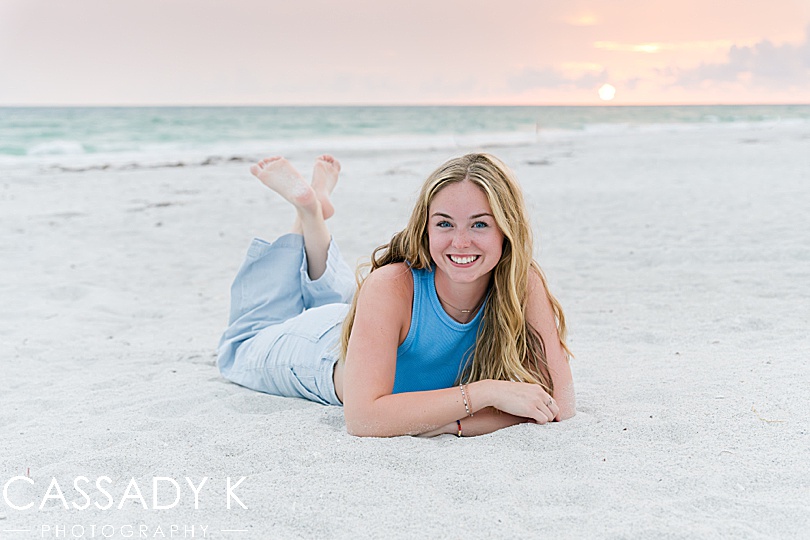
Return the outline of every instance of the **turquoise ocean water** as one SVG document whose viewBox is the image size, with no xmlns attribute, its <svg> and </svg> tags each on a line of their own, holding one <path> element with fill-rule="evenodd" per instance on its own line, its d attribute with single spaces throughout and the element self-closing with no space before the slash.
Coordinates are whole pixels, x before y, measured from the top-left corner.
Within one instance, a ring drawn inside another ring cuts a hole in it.
<svg viewBox="0 0 810 540">
<path fill-rule="evenodd" d="M 186 107 L 0 108 L 0 165 L 29 164 L 74 166 L 132 165 L 152 166 L 172 162 L 215 163 L 245 156 L 290 152 L 294 150 L 328 151 L 376 149 L 414 149 L 489 144 L 518 144 L 536 141 L 538 133 L 579 133 L 597 131 L 676 129 L 697 129 L 708 124 L 744 128 L 752 124 L 792 122 L 810 125 L 810 105 L 724 106 L 574 107 L 555 106 L 491 107 L 418 106 L 408 107 Z"/>
</svg>

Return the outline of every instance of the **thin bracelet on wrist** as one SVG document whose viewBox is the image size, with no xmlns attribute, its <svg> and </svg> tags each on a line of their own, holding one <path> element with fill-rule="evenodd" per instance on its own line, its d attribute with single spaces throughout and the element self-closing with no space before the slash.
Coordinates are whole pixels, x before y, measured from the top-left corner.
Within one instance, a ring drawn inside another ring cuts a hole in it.
<svg viewBox="0 0 810 540">
<path fill-rule="evenodd" d="M 467 415 L 471 417 L 473 416 L 473 414 L 470 407 L 466 392 L 465 391 L 464 384 L 460 384 L 460 389 L 464 404 Z"/>
</svg>

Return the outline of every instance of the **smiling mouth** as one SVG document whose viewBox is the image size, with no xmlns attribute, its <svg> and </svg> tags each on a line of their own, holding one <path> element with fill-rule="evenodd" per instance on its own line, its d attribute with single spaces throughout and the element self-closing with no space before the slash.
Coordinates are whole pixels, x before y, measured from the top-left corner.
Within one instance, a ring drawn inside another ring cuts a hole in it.
<svg viewBox="0 0 810 540">
<path fill-rule="evenodd" d="M 448 255 L 448 257 L 453 263 L 461 265 L 465 265 L 470 264 L 476 261 L 481 255 L 460 256 Z"/>
</svg>

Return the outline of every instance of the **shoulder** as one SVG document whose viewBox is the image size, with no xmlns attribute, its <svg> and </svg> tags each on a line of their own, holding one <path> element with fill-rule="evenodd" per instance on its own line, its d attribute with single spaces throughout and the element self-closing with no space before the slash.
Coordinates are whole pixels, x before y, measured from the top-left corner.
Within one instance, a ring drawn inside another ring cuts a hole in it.
<svg viewBox="0 0 810 540">
<path fill-rule="evenodd" d="M 545 281 L 538 268 L 534 264 L 529 267 L 527 284 L 526 307 L 526 314 L 530 324 L 537 329 L 542 320 L 547 323 L 549 319 L 554 320 L 554 315 L 552 306 L 548 296 Z"/>
<path fill-rule="evenodd" d="M 382 346 L 381 342 L 373 341 L 389 336 L 394 345 L 401 344 L 408 332 L 413 298 L 413 278 L 409 267 L 403 263 L 393 263 L 377 269 L 370 273 L 363 282 L 358 293 L 357 304 L 352 335 L 366 336 L 366 341 Z M 375 336 L 370 336 L 365 330 L 371 330 Z"/>
<path fill-rule="evenodd" d="M 531 299 L 533 295 L 537 294 L 539 292 L 545 295 L 545 290 L 544 281 L 538 269 L 534 263 L 529 268 L 528 275 L 527 288 L 528 298 Z"/>
<path fill-rule="evenodd" d="M 357 314 L 366 313 L 371 313 L 375 316 L 381 316 L 387 318 L 392 318 L 403 324 L 405 320 L 409 320 L 414 291 L 413 276 L 407 264 L 403 263 L 392 263 L 372 271 L 364 280 L 358 294 Z"/>
<path fill-rule="evenodd" d="M 364 281 L 361 289 L 364 294 L 369 294 L 384 293 L 387 297 L 396 296 L 411 297 L 413 294 L 413 277 L 409 266 L 405 262 L 389 264 L 375 270 L 368 275 Z"/>
</svg>

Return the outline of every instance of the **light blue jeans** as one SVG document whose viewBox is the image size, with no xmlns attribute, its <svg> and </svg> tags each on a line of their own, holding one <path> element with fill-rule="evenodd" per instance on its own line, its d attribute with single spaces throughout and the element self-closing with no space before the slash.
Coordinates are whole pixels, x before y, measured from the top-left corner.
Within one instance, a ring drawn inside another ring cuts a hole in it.
<svg viewBox="0 0 810 540">
<path fill-rule="evenodd" d="M 356 287 L 354 275 L 342 257 L 334 239 L 329 243 L 326 272 L 313 282 L 308 275 L 303 236 L 288 233 L 271 244 L 257 238 L 253 240 L 231 288 L 231 307 L 228 327 L 220 340 L 217 364 L 222 375 L 234 383 L 259 391 L 280 396 L 302 398 L 324 404 L 341 405 L 334 388 L 333 371 L 337 361 L 341 324 L 347 313 Z"/>
</svg>

